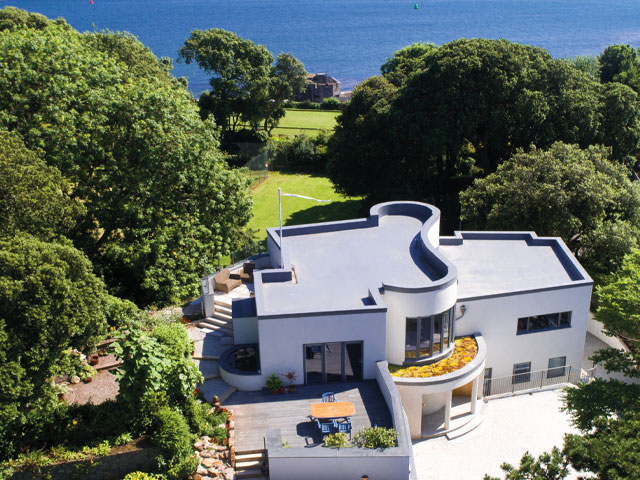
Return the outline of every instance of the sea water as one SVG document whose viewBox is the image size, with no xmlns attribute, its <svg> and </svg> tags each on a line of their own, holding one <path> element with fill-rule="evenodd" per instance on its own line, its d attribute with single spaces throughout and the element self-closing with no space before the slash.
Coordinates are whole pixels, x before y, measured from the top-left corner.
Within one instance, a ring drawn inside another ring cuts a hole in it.
<svg viewBox="0 0 640 480">
<path fill-rule="evenodd" d="M 619 43 L 640 46 L 640 2 L 636 0 L 92 0 L 42 0 L 0 0 L 0 6 L 9 5 L 41 13 L 51 18 L 62 16 L 79 31 L 108 29 L 133 33 L 158 56 L 177 57 L 177 52 L 193 29 L 224 28 L 264 45 L 273 53 L 290 52 L 302 61 L 309 72 L 327 72 L 341 81 L 344 91 L 366 78 L 378 74 L 381 64 L 398 49 L 415 42 L 445 43 L 461 37 L 505 38 L 517 42 L 544 47 L 555 57 L 572 57 L 578 55 L 597 55 L 608 45 Z M 195 65 L 180 64 L 175 62 L 174 75 L 188 77 L 191 90 L 196 94 L 208 88 L 208 76 Z"/>
</svg>

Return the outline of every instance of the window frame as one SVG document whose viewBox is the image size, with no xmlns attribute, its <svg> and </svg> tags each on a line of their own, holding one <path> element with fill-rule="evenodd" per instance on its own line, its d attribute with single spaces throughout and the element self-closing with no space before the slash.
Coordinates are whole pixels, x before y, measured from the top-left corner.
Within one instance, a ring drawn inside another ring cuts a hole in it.
<svg viewBox="0 0 640 480">
<path fill-rule="evenodd" d="M 564 356 L 559 356 L 557 357 L 550 357 L 548 360 L 548 365 L 546 377 L 549 378 L 554 378 L 563 377 L 566 375 L 567 365 L 566 361 L 568 357 Z M 551 367 L 551 360 L 557 360 L 559 359 L 563 359 L 563 363 L 561 366 Z M 551 374 L 552 370 L 559 372 L 557 373 Z"/>
<path fill-rule="evenodd" d="M 405 364 L 414 364 L 436 359 L 442 358 L 452 351 L 455 345 L 454 339 L 455 337 L 455 305 L 449 309 L 433 315 L 429 315 L 412 317 L 406 317 L 405 326 L 405 347 L 404 345 Z M 428 355 L 420 356 L 421 346 L 422 330 L 425 323 L 429 331 L 429 347 Z M 415 322 L 416 327 L 415 331 L 416 345 L 407 350 L 407 329 L 409 321 Z M 436 336 L 435 327 L 438 317 L 440 321 L 440 341 L 434 344 L 434 337 Z M 448 321 L 446 342 L 443 334 L 445 319 Z M 406 355 L 415 352 L 415 357 L 410 357 Z M 424 320 L 429 319 L 429 321 Z"/>
<path fill-rule="evenodd" d="M 527 383 L 531 381 L 531 361 L 526 362 L 521 362 L 513 364 L 512 383 L 513 385 L 523 383 Z"/>
<path fill-rule="evenodd" d="M 572 311 L 565 311 L 561 312 L 550 313 L 544 314 L 532 315 L 525 317 L 519 317 L 516 322 L 516 335 L 524 335 L 532 333 L 536 333 L 571 328 L 572 324 Z M 536 321 L 541 317 L 556 317 L 551 320 L 550 326 L 539 328 L 531 328 L 532 320 Z M 521 329 L 521 323 L 526 325 L 526 329 Z M 567 324 L 561 324 L 564 318 L 566 320 Z"/>
</svg>

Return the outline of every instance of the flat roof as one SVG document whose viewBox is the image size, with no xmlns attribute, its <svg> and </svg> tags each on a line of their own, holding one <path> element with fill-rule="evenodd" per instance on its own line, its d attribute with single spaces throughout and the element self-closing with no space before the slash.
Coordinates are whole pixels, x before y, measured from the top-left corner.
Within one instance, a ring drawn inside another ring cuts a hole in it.
<svg viewBox="0 0 640 480">
<path fill-rule="evenodd" d="M 434 247 L 429 240 L 439 226 L 439 209 L 419 202 L 390 202 L 374 206 L 368 218 L 342 222 L 333 222 L 285 228 L 283 232 L 284 269 L 264 270 L 257 276 L 263 280 L 256 284 L 257 314 L 263 316 L 345 311 L 365 311 L 372 308 L 387 308 L 378 292 L 381 288 L 405 292 L 435 290 L 458 281 L 458 300 L 593 283 L 591 279 L 560 238 L 538 238 L 534 232 L 455 232 L 454 237 L 439 237 L 439 247 Z M 268 234 L 276 251 L 280 242 L 279 231 L 270 228 Z"/>
<path fill-rule="evenodd" d="M 458 269 L 458 295 L 459 299 L 557 287 L 574 284 L 578 281 L 591 279 L 575 269 L 577 261 L 571 262 L 567 255 L 571 255 L 563 246 L 562 240 L 555 238 L 545 242 L 536 242 L 515 232 L 510 237 L 496 232 L 476 233 L 476 238 L 463 239 L 459 244 L 447 244 L 444 236 L 439 249 Z M 459 232 L 463 238 L 466 232 Z"/>
<path fill-rule="evenodd" d="M 409 216 L 390 215 L 379 218 L 379 225 L 345 230 L 289 236 L 284 236 L 283 247 L 295 274 L 295 282 L 263 282 L 263 304 L 265 312 L 292 313 L 302 310 L 340 310 L 361 308 L 367 304 L 370 288 L 379 288 L 385 283 L 421 288 L 431 285 L 438 276 L 429 270 L 418 257 L 418 247 L 414 240 L 423 226 L 423 221 Z"/>
</svg>

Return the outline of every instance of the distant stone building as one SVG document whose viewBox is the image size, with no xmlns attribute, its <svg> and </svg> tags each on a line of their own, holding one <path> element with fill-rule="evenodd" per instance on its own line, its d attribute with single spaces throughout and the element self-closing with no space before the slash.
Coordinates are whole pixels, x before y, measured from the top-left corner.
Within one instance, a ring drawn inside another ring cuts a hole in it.
<svg viewBox="0 0 640 480">
<path fill-rule="evenodd" d="M 321 103 L 326 98 L 334 97 L 338 98 L 340 94 L 340 82 L 336 79 L 324 73 L 317 73 L 315 74 L 309 74 L 307 77 L 308 83 L 306 91 L 299 94 L 295 97 L 295 101 L 308 101 Z"/>
</svg>

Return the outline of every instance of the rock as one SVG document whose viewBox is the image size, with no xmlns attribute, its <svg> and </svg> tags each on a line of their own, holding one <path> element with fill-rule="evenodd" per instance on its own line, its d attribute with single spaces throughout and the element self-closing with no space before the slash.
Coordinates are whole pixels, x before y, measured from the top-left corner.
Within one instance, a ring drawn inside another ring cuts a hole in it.
<svg viewBox="0 0 640 480">
<path fill-rule="evenodd" d="M 211 450 L 205 450 L 200 453 L 200 457 L 203 458 L 213 458 L 216 456 L 216 452 Z"/>
<path fill-rule="evenodd" d="M 72 376 L 70 380 L 70 383 L 73 384 L 79 384 L 80 382 L 80 378 L 77 376 Z"/>
<path fill-rule="evenodd" d="M 202 480 L 202 476 L 201 475 L 196 473 L 196 474 L 193 475 L 193 480 Z"/>
<path fill-rule="evenodd" d="M 205 442 L 210 442 L 211 440 L 212 439 L 208 436 L 202 436 L 200 439 Z"/>
<path fill-rule="evenodd" d="M 230 420 L 229 423 L 229 428 L 230 430 L 234 430 L 235 428 L 235 422 L 232 420 Z"/>
<path fill-rule="evenodd" d="M 214 458 L 203 458 L 201 462 L 201 463 L 204 467 L 209 468 L 213 467 L 216 461 Z"/>
<path fill-rule="evenodd" d="M 196 471 L 197 474 L 203 475 L 207 475 L 208 472 L 207 469 L 200 465 L 199 465 Z"/>
<path fill-rule="evenodd" d="M 214 449 L 219 452 L 227 450 L 227 447 L 223 445 L 217 445 L 217 444 L 212 447 L 216 448 Z"/>
<path fill-rule="evenodd" d="M 224 475 L 224 479 L 227 480 L 234 480 L 235 476 L 235 472 L 234 469 L 230 468 L 226 468 L 223 473 Z"/>
</svg>

